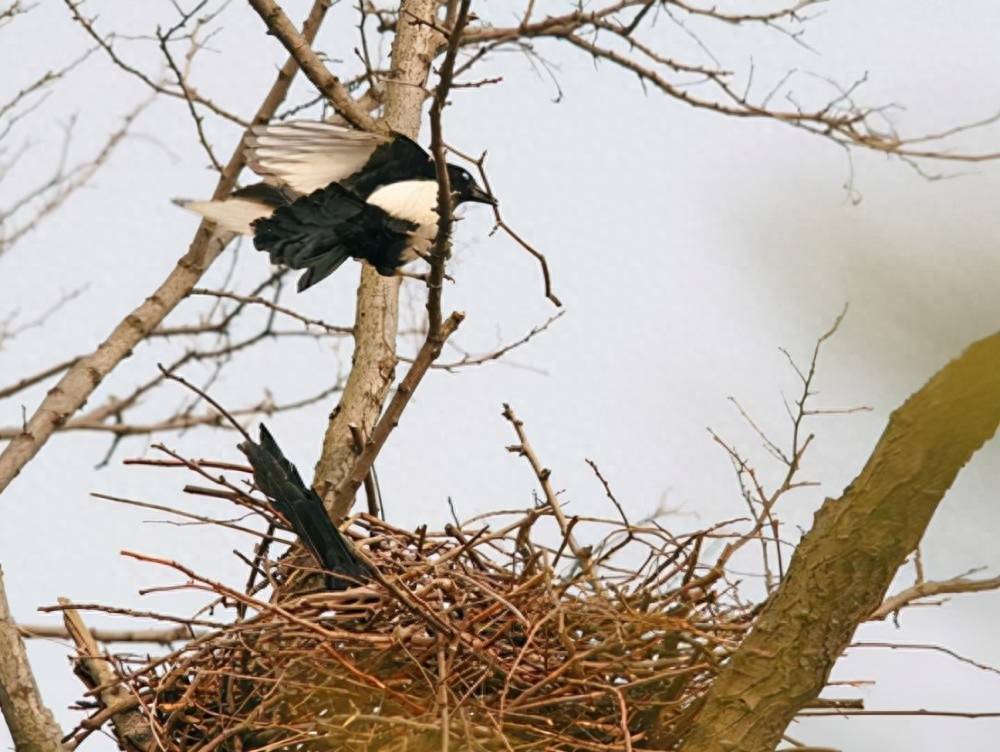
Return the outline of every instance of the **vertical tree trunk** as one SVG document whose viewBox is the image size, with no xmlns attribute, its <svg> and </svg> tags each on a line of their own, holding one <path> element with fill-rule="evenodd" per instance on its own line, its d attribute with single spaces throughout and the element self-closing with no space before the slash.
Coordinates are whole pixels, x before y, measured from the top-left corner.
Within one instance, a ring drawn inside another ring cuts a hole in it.
<svg viewBox="0 0 1000 752">
<path fill-rule="evenodd" d="M 361 426 L 365 436 L 369 435 L 381 411 L 395 375 L 398 313 L 399 278 L 382 277 L 372 268 L 363 265 L 357 299 L 353 363 L 340 403 L 330 416 L 321 456 L 316 466 L 314 483 L 333 519 L 341 519 L 349 510 L 352 499 L 334 505 L 334 491 L 347 474 L 356 456 L 350 425 Z M 422 106 L 426 98 L 425 86 L 433 58 L 441 39 L 441 35 L 428 25 L 415 22 L 413 18 L 431 20 L 438 5 L 437 0 L 409 0 L 402 4 L 399 14 L 399 24 L 392 48 L 392 68 L 386 88 L 385 123 L 393 130 L 415 139 L 420 129 Z"/>
<path fill-rule="evenodd" d="M 976 343 L 939 372 L 894 413 L 863 470 L 838 500 L 828 499 L 816 515 L 814 526 L 797 547 L 786 577 L 746 639 L 713 683 L 693 730 L 681 748 L 683 752 L 772 752 L 797 711 L 818 695 L 858 625 L 879 606 L 899 566 L 917 546 L 937 506 L 963 466 L 995 432 L 1000 421 L 1000 336 L 999 332 Z"/>
<path fill-rule="evenodd" d="M 0 708 L 18 752 L 63 752 L 61 741 L 62 733 L 51 712 L 43 703 L 28 661 L 24 644 L 13 621 L 6 598 L 2 573 L 0 569 Z"/>
</svg>

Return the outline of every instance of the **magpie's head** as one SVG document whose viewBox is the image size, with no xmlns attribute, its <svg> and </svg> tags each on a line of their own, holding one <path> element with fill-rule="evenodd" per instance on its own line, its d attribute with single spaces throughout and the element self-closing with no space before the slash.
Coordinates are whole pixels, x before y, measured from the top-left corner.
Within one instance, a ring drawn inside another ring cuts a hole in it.
<svg viewBox="0 0 1000 752">
<path fill-rule="evenodd" d="M 453 200 L 456 205 L 465 202 L 478 202 L 496 206 L 496 199 L 480 187 L 473 176 L 465 169 L 456 165 L 448 164 L 448 174 Z"/>
</svg>

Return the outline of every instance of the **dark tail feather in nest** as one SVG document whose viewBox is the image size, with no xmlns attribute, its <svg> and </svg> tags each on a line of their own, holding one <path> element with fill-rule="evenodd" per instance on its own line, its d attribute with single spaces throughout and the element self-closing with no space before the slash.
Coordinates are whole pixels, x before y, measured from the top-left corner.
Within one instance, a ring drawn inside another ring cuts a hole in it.
<svg viewBox="0 0 1000 752">
<path fill-rule="evenodd" d="M 309 487 L 304 484 L 295 466 L 286 459 L 263 423 L 260 427 L 260 444 L 248 441 L 239 445 L 254 470 L 254 477 L 258 488 L 272 500 L 275 508 L 286 520 L 323 569 L 327 571 L 326 580 L 327 587 L 332 590 L 343 590 L 371 577 L 368 567 L 358 559 L 351 546 L 329 518 L 318 495 Z"/>
</svg>

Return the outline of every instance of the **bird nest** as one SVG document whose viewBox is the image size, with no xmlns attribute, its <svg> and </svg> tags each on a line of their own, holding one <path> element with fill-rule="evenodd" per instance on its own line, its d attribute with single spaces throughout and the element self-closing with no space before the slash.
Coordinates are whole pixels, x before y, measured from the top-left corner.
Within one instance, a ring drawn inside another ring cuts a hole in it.
<svg viewBox="0 0 1000 752">
<path fill-rule="evenodd" d="M 194 618 L 175 619 L 190 629 L 188 641 L 165 657 L 114 656 L 125 685 L 163 750 L 274 749 L 388 750 L 668 750 L 683 740 L 720 663 L 736 648 L 749 627 L 753 611 L 738 601 L 721 568 L 699 564 L 703 541 L 727 536 L 719 527 L 677 537 L 652 518 L 633 524 L 623 516 L 607 519 L 569 519 L 549 502 L 448 525 L 441 531 L 399 529 L 369 513 L 353 515 L 341 528 L 373 572 L 371 580 L 335 593 L 327 590 L 312 558 L 295 546 L 274 556 L 285 523 L 246 481 L 233 482 L 213 470 L 241 473 L 251 470 L 237 465 L 189 461 L 176 455 L 162 463 L 188 467 L 213 482 L 213 488 L 187 486 L 186 491 L 227 499 L 265 518 L 267 529 L 246 561 L 250 575 L 244 586 L 232 587 L 202 575 L 180 563 L 136 554 L 127 555 L 173 568 L 187 577 L 186 587 L 208 591 L 214 600 Z M 575 539 L 585 531 L 592 545 L 582 548 Z"/>
</svg>

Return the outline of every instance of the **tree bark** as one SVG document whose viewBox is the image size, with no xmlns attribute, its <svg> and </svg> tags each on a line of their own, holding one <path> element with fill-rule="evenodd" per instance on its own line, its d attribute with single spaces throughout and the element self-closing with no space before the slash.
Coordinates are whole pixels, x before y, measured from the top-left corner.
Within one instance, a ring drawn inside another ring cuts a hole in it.
<svg viewBox="0 0 1000 752">
<path fill-rule="evenodd" d="M 0 708 L 18 752 L 63 752 L 62 733 L 51 712 L 44 704 L 29 664 L 24 644 L 11 615 L 4 588 L 2 570 L 0 570 Z"/>
<path fill-rule="evenodd" d="M 357 297 L 355 328 L 355 345 L 352 367 L 339 404 L 330 415 L 321 455 L 316 466 L 314 483 L 333 519 L 341 519 L 349 510 L 354 498 L 335 503 L 336 490 L 347 476 L 357 456 L 350 426 L 361 427 L 364 436 L 369 436 L 379 416 L 395 375 L 398 313 L 399 278 L 382 276 L 365 264 L 362 268 Z M 386 84 L 385 124 L 395 131 L 415 139 L 420 130 L 422 105 L 426 98 L 426 83 L 433 58 L 439 48 L 441 37 L 430 25 L 418 23 L 414 19 L 432 20 L 438 4 L 435 0 L 407 0 L 400 9 L 398 30 L 392 44 L 392 69 Z"/>
<path fill-rule="evenodd" d="M 976 343 L 940 371 L 891 415 L 889 423 L 863 470 L 838 500 L 827 499 L 816 515 L 813 528 L 798 545 L 785 578 L 746 639 L 714 681 L 692 731 L 680 749 L 685 752 L 771 752 L 779 742 L 788 724 L 805 704 L 815 699 L 828 680 L 830 671 L 850 641 L 857 626 L 879 606 L 899 566 L 917 546 L 937 506 L 963 466 L 995 432 L 1000 421 L 1000 336 L 999 332 Z"/>
</svg>

